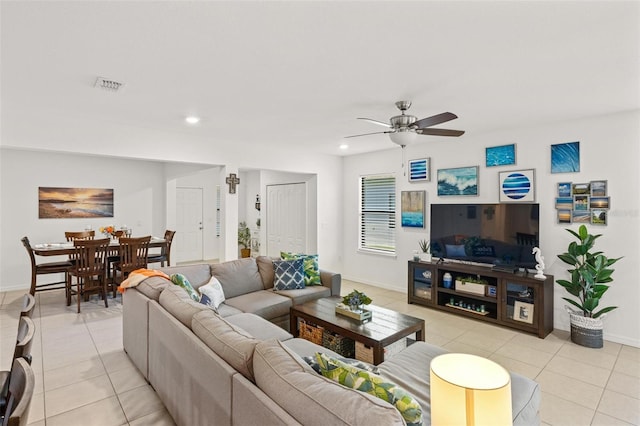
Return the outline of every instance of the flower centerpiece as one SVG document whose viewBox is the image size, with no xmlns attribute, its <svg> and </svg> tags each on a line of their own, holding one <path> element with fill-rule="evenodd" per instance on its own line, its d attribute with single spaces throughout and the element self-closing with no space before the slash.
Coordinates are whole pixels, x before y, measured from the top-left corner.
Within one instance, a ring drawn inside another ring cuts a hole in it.
<svg viewBox="0 0 640 426">
<path fill-rule="evenodd" d="M 353 290 L 352 292 L 343 297 L 343 304 L 349 306 L 350 309 L 355 312 L 356 311 L 362 310 L 362 305 L 367 305 L 371 303 L 372 299 L 362 292 L 356 291 L 358 290 Z"/>
<path fill-rule="evenodd" d="M 109 226 L 101 227 L 99 228 L 99 232 L 100 232 L 106 236 L 104 237 L 114 237 L 116 231 L 114 226 L 112 225 L 107 225 Z"/>
</svg>

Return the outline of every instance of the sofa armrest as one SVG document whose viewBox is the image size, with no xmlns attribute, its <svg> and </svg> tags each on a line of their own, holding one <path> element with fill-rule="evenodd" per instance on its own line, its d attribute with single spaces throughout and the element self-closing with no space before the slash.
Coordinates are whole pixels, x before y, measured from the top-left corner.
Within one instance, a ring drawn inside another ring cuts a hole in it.
<svg viewBox="0 0 640 426">
<path fill-rule="evenodd" d="M 340 296 L 341 288 L 341 274 L 328 271 L 320 270 L 320 276 L 322 285 L 329 288 L 332 296 Z"/>
</svg>

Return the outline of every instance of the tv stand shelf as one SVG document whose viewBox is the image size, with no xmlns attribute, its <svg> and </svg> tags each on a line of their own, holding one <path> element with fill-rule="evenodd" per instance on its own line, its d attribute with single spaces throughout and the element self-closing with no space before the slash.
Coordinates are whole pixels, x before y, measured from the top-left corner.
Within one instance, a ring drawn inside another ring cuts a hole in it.
<svg viewBox="0 0 640 426">
<path fill-rule="evenodd" d="M 545 279 L 536 279 L 534 275 L 523 272 L 510 273 L 481 266 L 450 262 L 434 262 L 408 261 L 408 303 L 420 305 L 454 314 L 511 328 L 534 334 L 541 338 L 546 337 L 553 329 L 553 289 L 554 277 L 547 274 Z M 456 290 L 455 284 L 456 278 L 476 278 L 484 284 L 485 294 L 480 294 L 483 288 L 475 285 L 476 292 L 462 291 Z M 446 273 L 451 274 L 453 283 L 450 288 L 445 288 L 444 277 Z"/>
</svg>

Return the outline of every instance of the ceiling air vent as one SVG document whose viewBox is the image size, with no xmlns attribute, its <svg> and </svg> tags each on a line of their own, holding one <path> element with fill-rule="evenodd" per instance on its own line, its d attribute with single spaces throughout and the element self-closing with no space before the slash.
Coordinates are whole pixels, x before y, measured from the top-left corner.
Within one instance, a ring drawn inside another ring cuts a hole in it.
<svg viewBox="0 0 640 426">
<path fill-rule="evenodd" d="M 94 87 L 103 89 L 108 91 L 117 92 L 123 85 L 123 83 L 101 77 L 98 77 L 95 82 Z"/>
</svg>

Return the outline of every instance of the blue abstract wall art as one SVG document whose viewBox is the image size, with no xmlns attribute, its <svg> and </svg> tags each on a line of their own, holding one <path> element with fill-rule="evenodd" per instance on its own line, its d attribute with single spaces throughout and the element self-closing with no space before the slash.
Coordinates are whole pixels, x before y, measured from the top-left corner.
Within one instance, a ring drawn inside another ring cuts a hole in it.
<svg viewBox="0 0 640 426">
<path fill-rule="evenodd" d="M 566 143 L 551 145 L 551 173 L 565 173 L 580 172 L 580 142 L 569 142 L 571 143 Z"/>
<path fill-rule="evenodd" d="M 500 166 L 507 165 L 516 165 L 516 151 L 515 144 L 508 144 L 510 145 L 505 145 L 493 147 L 488 147 L 485 149 L 486 163 L 486 167 Z"/>
</svg>

